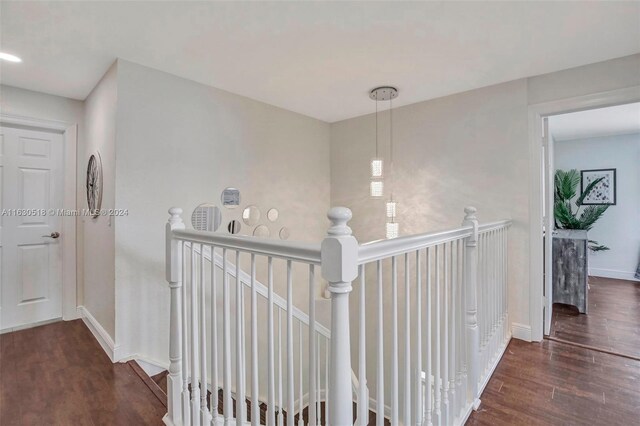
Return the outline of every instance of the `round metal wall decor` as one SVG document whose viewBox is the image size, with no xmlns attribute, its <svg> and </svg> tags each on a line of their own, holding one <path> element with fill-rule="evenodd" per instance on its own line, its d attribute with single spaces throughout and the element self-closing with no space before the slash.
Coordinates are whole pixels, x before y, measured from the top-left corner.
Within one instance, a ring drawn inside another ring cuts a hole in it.
<svg viewBox="0 0 640 426">
<path fill-rule="evenodd" d="M 96 153 L 91 155 L 88 162 L 86 176 L 86 188 L 87 204 L 93 218 L 97 218 L 100 213 L 102 198 L 103 183 L 102 164 L 100 154 Z"/>
<path fill-rule="evenodd" d="M 203 203 L 196 207 L 193 212 L 191 218 L 192 226 L 194 230 L 213 232 L 217 230 L 221 224 L 222 220 L 222 214 L 220 209 L 213 203 Z"/>
</svg>

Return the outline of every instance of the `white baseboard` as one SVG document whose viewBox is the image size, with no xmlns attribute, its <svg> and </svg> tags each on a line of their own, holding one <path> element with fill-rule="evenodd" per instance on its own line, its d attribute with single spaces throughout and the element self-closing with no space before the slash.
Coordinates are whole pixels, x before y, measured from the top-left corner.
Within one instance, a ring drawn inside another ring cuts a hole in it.
<svg viewBox="0 0 640 426">
<path fill-rule="evenodd" d="M 517 339 L 526 341 L 531 343 L 532 339 L 531 327 L 528 325 L 517 323 L 512 323 L 512 337 Z"/>
<path fill-rule="evenodd" d="M 494 373 L 502 358 L 508 346 L 512 336 L 508 336 L 502 344 L 502 346 L 498 354 L 489 369 L 489 371 L 478 390 L 478 398 L 484 391 Z M 530 328 L 529 330 L 529 336 L 530 334 Z"/>
<path fill-rule="evenodd" d="M 591 276 L 608 278 L 625 280 L 634 281 L 640 282 L 640 279 L 635 278 L 635 271 L 624 271 L 605 269 L 593 268 L 589 268 L 589 275 Z"/>
<path fill-rule="evenodd" d="M 77 306 L 78 316 L 82 318 L 82 319 L 112 362 L 117 362 L 123 357 L 120 353 L 120 346 L 116 344 L 111 337 L 90 312 L 83 306 Z"/>
<path fill-rule="evenodd" d="M 147 374 L 150 378 L 151 377 L 158 374 L 164 371 L 168 371 L 169 365 L 158 361 L 152 360 L 142 356 L 136 355 L 132 357 L 140 366 Z"/>
</svg>

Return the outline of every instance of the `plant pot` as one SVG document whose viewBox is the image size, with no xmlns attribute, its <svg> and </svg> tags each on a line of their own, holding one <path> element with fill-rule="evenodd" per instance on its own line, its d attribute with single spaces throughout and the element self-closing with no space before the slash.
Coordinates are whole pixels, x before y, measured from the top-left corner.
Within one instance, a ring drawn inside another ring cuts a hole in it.
<svg viewBox="0 0 640 426">
<path fill-rule="evenodd" d="M 553 291 L 553 302 L 576 306 L 580 313 L 587 313 L 588 291 L 587 287 L 588 271 L 588 242 L 586 230 L 563 230 L 554 230 L 553 241 L 552 263 Z"/>
</svg>

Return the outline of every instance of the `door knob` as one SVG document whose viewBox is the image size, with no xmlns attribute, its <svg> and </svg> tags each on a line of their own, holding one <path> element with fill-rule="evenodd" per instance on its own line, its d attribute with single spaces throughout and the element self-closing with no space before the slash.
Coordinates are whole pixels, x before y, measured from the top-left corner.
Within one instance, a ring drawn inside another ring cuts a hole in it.
<svg viewBox="0 0 640 426">
<path fill-rule="evenodd" d="M 44 235 L 41 237 L 45 238 L 49 238 L 56 239 L 60 237 L 60 234 L 61 233 L 53 231 L 50 235 Z"/>
</svg>

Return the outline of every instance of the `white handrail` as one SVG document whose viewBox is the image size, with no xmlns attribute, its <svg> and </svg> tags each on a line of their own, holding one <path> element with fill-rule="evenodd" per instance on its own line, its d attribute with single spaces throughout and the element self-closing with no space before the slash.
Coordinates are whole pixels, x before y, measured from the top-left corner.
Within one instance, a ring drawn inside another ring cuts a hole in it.
<svg viewBox="0 0 640 426">
<path fill-rule="evenodd" d="M 472 227 L 463 227 L 450 230 L 418 234 L 400 237 L 392 239 L 371 241 L 360 245 L 358 256 L 358 263 L 363 264 L 403 254 L 463 238 L 469 237 L 472 233 Z M 484 224 L 479 226 L 479 232 L 483 233 L 501 227 L 511 225 L 511 220 L 503 220 Z"/>
<path fill-rule="evenodd" d="M 478 226 L 478 233 L 482 233 L 490 231 L 512 225 L 512 220 L 503 220 L 499 221 L 491 222 L 483 224 L 482 224 Z"/>
<path fill-rule="evenodd" d="M 472 227 L 464 227 L 464 228 L 432 233 L 427 233 L 412 235 L 385 240 L 379 240 L 361 244 L 358 255 L 358 263 L 363 264 L 395 256 L 409 252 L 440 244 L 457 239 L 464 238 L 470 236 L 472 231 Z"/>
<path fill-rule="evenodd" d="M 173 230 L 173 237 L 180 240 L 223 247 L 230 250 L 236 250 L 290 260 L 310 264 L 321 265 L 321 255 L 320 244 L 289 241 L 282 241 L 257 237 L 226 235 L 219 233 L 190 230 Z"/>
</svg>

